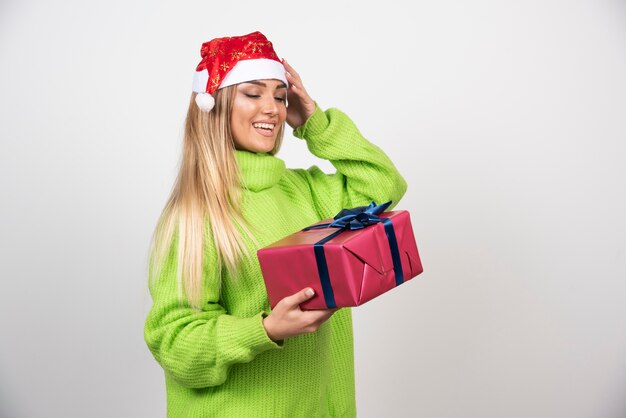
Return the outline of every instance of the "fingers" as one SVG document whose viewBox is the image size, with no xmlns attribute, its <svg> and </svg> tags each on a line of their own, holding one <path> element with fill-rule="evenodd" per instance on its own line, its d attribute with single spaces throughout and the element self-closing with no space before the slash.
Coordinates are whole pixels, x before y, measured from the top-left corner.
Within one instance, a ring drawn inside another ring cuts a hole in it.
<svg viewBox="0 0 626 418">
<path fill-rule="evenodd" d="M 299 75 L 293 67 L 283 58 L 282 61 L 283 64 L 286 70 L 287 70 L 287 74 L 291 75 L 291 76 L 299 79 L 300 77 Z"/>
<path fill-rule="evenodd" d="M 294 91 L 299 91 L 304 90 L 300 76 L 292 66 L 283 58 L 282 61 L 286 71 L 286 76 L 290 86 Z"/>
<path fill-rule="evenodd" d="M 284 299 L 288 306 L 293 307 L 298 305 L 313 297 L 315 293 L 313 289 L 309 288 L 305 288 L 295 294 L 289 296 Z"/>
<path fill-rule="evenodd" d="M 287 123 L 294 129 L 304 124 L 315 111 L 316 107 L 315 103 L 304 87 L 300 76 L 290 64 L 284 59 L 281 60 L 285 69 L 285 75 L 289 84 L 288 93 L 287 108 L 288 112 L 287 117 Z"/>
<path fill-rule="evenodd" d="M 280 340 L 305 333 L 311 333 L 317 331 L 321 325 L 331 317 L 338 309 L 302 310 L 299 305 L 313 297 L 315 293 L 312 288 L 306 288 L 290 296 L 283 298 L 263 321 L 267 334 L 274 341 Z"/>
<path fill-rule="evenodd" d="M 286 74 L 287 80 L 289 84 L 289 89 L 295 93 L 302 95 L 302 93 L 304 89 L 299 79 L 297 79 L 291 74 L 287 72 L 284 74 Z"/>
<path fill-rule="evenodd" d="M 288 72 L 284 73 L 286 74 L 287 80 L 289 84 L 289 89 L 291 89 L 293 91 L 298 91 L 301 89 L 296 85 L 297 81 L 293 78 L 295 77 Z"/>
<path fill-rule="evenodd" d="M 319 310 L 313 310 L 305 311 L 307 315 L 309 315 L 310 320 L 319 324 L 323 323 L 324 322 L 330 318 L 336 311 L 336 309 L 323 309 Z"/>
<path fill-rule="evenodd" d="M 325 309 L 321 310 L 314 310 L 304 311 L 303 314 L 307 319 L 308 324 L 309 324 L 306 328 L 306 332 L 314 332 L 335 313 L 336 309 Z"/>
</svg>

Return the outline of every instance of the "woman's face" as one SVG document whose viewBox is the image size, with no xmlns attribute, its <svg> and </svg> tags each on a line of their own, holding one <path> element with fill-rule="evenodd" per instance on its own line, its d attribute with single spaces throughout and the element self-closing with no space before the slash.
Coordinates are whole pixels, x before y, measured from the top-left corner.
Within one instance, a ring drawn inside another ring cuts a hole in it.
<svg viewBox="0 0 626 418">
<path fill-rule="evenodd" d="M 283 81 L 272 79 L 244 82 L 237 85 L 231 115 L 231 129 L 236 149 L 262 153 L 271 151 L 274 147 L 279 130 L 286 118 L 286 101 L 287 87 Z"/>
</svg>

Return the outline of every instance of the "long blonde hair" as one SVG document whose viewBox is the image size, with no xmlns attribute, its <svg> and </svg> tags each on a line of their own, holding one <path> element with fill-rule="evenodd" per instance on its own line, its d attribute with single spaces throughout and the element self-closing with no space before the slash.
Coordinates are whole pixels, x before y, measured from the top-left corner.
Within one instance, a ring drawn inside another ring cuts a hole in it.
<svg viewBox="0 0 626 418">
<path fill-rule="evenodd" d="M 237 226 L 258 246 L 256 239 L 243 218 L 241 207 L 241 176 L 235 155 L 235 148 L 231 131 L 231 114 L 237 85 L 218 89 L 214 94 L 215 106 L 209 113 L 200 111 L 195 102 L 196 93 L 192 93 L 185 123 L 182 156 L 178 175 L 169 198 L 158 220 L 150 246 L 149 280 L 154 281 L 158 278 L 174 239 L 177 238 L 177 279 L 179 300 L 186 299 L 191 307 L 199 309 L 202 290 L 204 240 L 206 228 L 211 231 L 217 254 L 217 266 L 208 266 L 217 278 L 221 278 L 223 266 L 232 276 L 236 274 L 240 262 L 250 255 L 242 235 Z M 279 131 L 272 155 L 280 149 L 285 125 L 279 127 Z"/>
</svg>

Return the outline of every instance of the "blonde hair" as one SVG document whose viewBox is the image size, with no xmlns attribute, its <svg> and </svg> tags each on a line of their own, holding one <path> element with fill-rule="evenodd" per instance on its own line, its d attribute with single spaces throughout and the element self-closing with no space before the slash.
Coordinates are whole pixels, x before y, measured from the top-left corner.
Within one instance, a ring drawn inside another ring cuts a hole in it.
<svg viewBox="0 0 626 418">
<path fill-rule="evenodd" d="M 179 300 L 186 299 L 191 307 L 199 309 L 203 285 L 203 251 L 205 247 L 205 231 L 210 230 L 217 254 L 217 266 L 208 266 L 218 279 L 221 288 L 222 267 L 235 276 L 240 262 L 250 255 L 242 235 L 237 226 L 258 246 L 257 242 L 244 219 L 240 205 L 241 195 L 241 176 L 235 155 L 235 147 L 231 131 L 231 114 L 237 85 L 221 88 L 215 92 L 215 106 L 210 113 L 200 111 L 195 102 L 196 93 L 192 93 L 185 123 L 182 157 L 178 174 L 171 193 L 157 223 L 150 246 L 149 281 L 157 281 L 174 239 L 177 238 L 177 279 Z M 285 124 L 280 126 L 274 149 L 268 153 L 273 155 L 280 149 Z"/>
</svg>

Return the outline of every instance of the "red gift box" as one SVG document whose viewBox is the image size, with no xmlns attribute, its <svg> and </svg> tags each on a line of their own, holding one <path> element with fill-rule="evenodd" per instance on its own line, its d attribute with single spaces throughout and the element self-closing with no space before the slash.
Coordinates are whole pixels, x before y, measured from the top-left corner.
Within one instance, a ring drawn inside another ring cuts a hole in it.
<svg viewBox="0 0 626 418">
<path fill-rule="evenodd" d="M 423 270 L 412 228 L 409 212 L 402 210 L 366 215 L 354 214 L 351 224 L 357 223 L 359 217 L 366 217 L 365 224 L 354 230 L 327 226 L 333 219 L 327 219 L 293 234 L 257 251 L 258 257 L 272 308 L 282 299 L 308 287 L 315 289 L 315 296 L 301 305 L 301 309 L 321 309 L 340 307 L 358 306 L 394 288 L 421 273 Z M 334 218 L 336 220 L 343 214 L 357 210 L 364 211 L 364 207 L 344 210 Z M 391 203 L 387 203 L 376 207 L 382 212 Z M 370 211 L 376 204 L 372 203 L 369 207 Z"/>
</svg>

